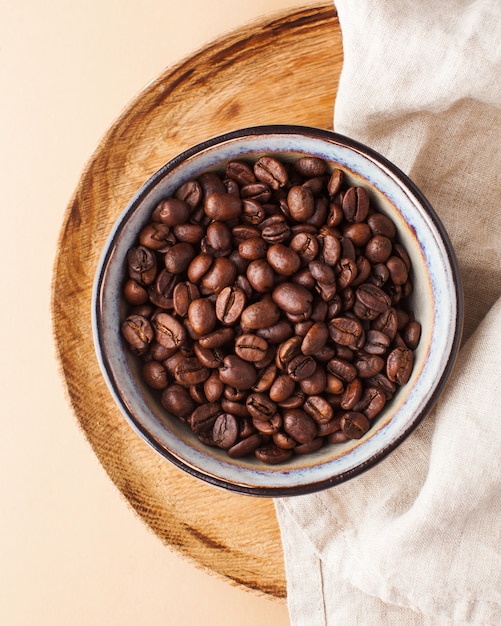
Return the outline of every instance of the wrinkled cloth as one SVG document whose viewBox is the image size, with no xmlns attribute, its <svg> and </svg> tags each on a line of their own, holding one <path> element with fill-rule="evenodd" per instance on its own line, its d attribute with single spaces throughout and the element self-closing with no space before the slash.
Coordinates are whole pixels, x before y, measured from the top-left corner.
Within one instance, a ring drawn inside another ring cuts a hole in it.
<svg viewBox="0 0 501 626">
<path fill-rule="evenodd" d="M 334 129 L 377 150 L 410 176 L 431 203 L 449 233 L 457 258 L 463 284 L 465 313 L 463 341 L 455 367 L 433 411 L 399 447 L 375 467 L 348 482 L 313 495 L 275 499 L 284 550 L 289 613 L 292 626 L 414 626 L 501 625 L 501 403 L 499 399 L 501 368 L 501 175 L 501 6 L 498 0 L 461 1 L 457 0 L 336 0 L 343 39 L 344 61 L 334 113 Z"/>
</svg>

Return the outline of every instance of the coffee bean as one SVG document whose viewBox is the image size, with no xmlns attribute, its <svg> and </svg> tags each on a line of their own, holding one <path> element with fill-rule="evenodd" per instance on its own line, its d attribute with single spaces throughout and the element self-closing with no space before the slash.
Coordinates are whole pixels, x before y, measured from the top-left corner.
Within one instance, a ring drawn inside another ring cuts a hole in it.
<svg viewBox="0 0 501 626">
<path fill-rule="evenodd" d="M 164 389 L 161 396 L 161 402 L 164 408 L 171 414 L 181 419 L 187 419 L 196 408 L 195 402 L 194 402 L 186 388 L 178 384 L 173 384 Z"/>
<path fill-rule="evenodd" d="M 316 422 L 320 424 L 329 422 L 333 418 L 334 414 L 332 407 L 325 398 L 319 395 L 309 395 L 305 401 L 304 405 L 304 409 Z"/>
<path fill-rule="evenodd" d="M 167 348 L 178 348 L 182 346 L 186 340 L 186 332 L 183 326 L 178 319 L 171 315 L 166 313 L 160 313 L 154 318 L 153 325 L 155 332 L 155 338 L 161 345 Z"/>
<path fill-rule="evenodd" d="M 271 444 L 265 445 L 267 446 L 260 447 L 255 450 L 255 454 L 256 458 L 263 462 L 267 464 L 272 465 L 283 463 L 289 459 L 292 455 L 292 450 L 282 448 Z"/>
<path fill-rule="evenodd" d="M 211 219 L 222 221 L 229 221 L 238 218 L 242 211 L 242 202 L 239 198 L 227 193 L 215 192 L 206 197 L 204 207 L 205 214 Z"/>
<path fill-rule="evenodd" d="M 270 300 L 263 300 L 250 305 L 243 310 L 241 317 L 243 324 L 250 329 L 257 330 L 271 326 L 279 321 L 280 317 L 280 311 L 274 302 Z"/>
<path fill-rule="evenodd" d="M 207 403 L 198 407 L 191 413 L 190 420 L 191 429 L 196 433 L 199 433 L 205 431 L 212 430 L 218 417 L 222 413 L 222 409 L 220 403 Z"/>
<path fill-rule="evenodd" d="M 242 359 L 235 355 L 229 355 L 224 358 L 223 366 L 220 370 L 220 377 L 223 383 L 227 385 L 230 385 L 238 390 L 248 390 L 254 385 L 257 379 L 257 374 L 256 370 L 252 364 Z"/>
<path fill-rule="evenodd" d="M 306 288 L 291 282 L 280 283 L 273 291 L 272 294 L 273 301 L 277 304 L 280 309 L 286 313 L 295 314 L 302 314 L 309 311 L 311 312 L 311 305 L 313 298 L 312 294 Z"/>
<path fill-rule="evenodd" d="M 202 336 L 212 332 L 215 328 L 217 319 L 215 309 L 213 303 L 207 298 L 197 298 L 190 303 L 187 315 L 192 328 L 198 335 Z"/>
<path fill-rule="evenodd" d="M 278 243 L 271 246 L 268 249 L 266 257 L 269 264 L 276 274 L 284 276 L 290 276 L 299 270 L 301 263 L 300 258 L 294 250 L 282 244 Z"/>
<path fill-rule="evenodd" d="M 386 373 L 389 380 L 399 385 L 404 385 L 408 380 L 412 371 L 414 360 L 414 354 L 411 349 L 404 347 L 397 347 L 389 354 L 386 363 Z"/>
<path fill-rule="evenodd" d="M 344 434 L 351 439 L 359 439 L 370 429 L 370 423 L 367 417 L 363 413 L 353 412 L 347 412 L 341 419 L 341 427 Z"/>
<path fill-rule="evenodd" d="M 235 354 L 246 361 L 253 362 L 260 362 L 265 356 L 268 349 L 268 345 L 265 339 L 254 334 L 246 333 L 239 336 L 235 341 Z"/>
<path fill-rule="evenodd" d="M 255 162 L 253 170 L 257 179 L 269 185 L 272 189 L 277 190 L 287 184 L 288 180 L 288 176 L 287 171 L 283 164 L 275 158 L 267 156 L 262 156 Z"/>
<path fill-rule="evenodd" d="M 227 286 L 219 293 L 216 300 L 215 311 L 217 319 L 226 325 L 231 326 L 237 322 L 241 315 L 245 307 L 246 301 L 246 297 L 244 292 L 240 288 L 232 286 Z"/>
<path fill-rule="evenodd" d="M 293 438 L 297 443 L 307 443 L 313 440 L 317 434 L 317 427 L 315 422 L 310 415 L 303 410 L 299 409 L 290 409 L 283 412 L 283 423 L 285 432 Z"/>
<path fill-rule="evenodd" d="M 187 357 L 177 365 L 174 375 L 177 382 L 184 386 L 189 386 L 204 382 L 210 375 L 210 370 L 201 363 L 197 357 Z"/>
<path fill-rule="evenodd" d="M 238 421 L 234 415 L 227 413 L 223 413 L 218 415 L 213 425 L 212 436 L 215 444 L 219 447 L 225 449 L 231 448 L 237 440 L 239 433 Z"/>
</svg>

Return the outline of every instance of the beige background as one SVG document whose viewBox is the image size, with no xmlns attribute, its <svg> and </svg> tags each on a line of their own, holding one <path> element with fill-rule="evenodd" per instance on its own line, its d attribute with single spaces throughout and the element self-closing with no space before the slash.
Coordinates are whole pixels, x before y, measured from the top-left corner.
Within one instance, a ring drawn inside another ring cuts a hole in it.
<svg viewBox="0 0 501 626">
<path fill-rule="evenodd" d="M 246 3 L 229 0 L 152 1 L 110 0 L 45 0 L 0 0 L 0 181 L 1 185 L 0 280 L 2 297 L 0 311 L 0 474 L 2 485 L 0 521 L 0 623 L 7 626 L 174 625 L 288 625 L 286 606 L 234 587 L 184 561 L 144 527 L 113 486 L 80 431 L 65 394 L 55 357 L 50 319 L 50 287 L 56 244 L 65 209 L 83 168 L 104 133 L 132 98 L 164 69 L 229 30 L 276 11 L 315 4 L 306 0 L 255 0 Z"/>
</svg>

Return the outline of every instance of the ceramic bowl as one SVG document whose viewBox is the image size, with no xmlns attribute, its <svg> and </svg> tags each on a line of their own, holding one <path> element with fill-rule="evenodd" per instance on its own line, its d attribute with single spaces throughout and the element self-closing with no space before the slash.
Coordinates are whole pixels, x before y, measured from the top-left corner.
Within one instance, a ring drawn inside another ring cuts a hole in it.
<svg viewBox="0 0 501 626">
<path fill-rule="evenodd" d="M 454 253 L 446 231 L 425 197 L 399 169 L 373 150 L 344 136 L 325 130 L 287 125 L 255 127 L 237 130 L 208 140 L 187 150 L 167 163 L 147 181 L 124 209 L 107 240 L 97 272 L 93 298 L 93 328 L 96 351 L 104 377 L 119 408 L 132 427 L 164 458 L 192 475 L 219 487 L 241 493 L 262 496 L 286 496 L 310 493 L 341 483 L 371 468 L 394 450 L 416 427 L 434 405 L 451 371 L 460 342 L 462 329 L 462 292 Z M 366 186 L 375 207 L 394 221 L 400 241 L 406 248 L 412 263 L 413 290 L 410 305 L 422 327 L 421 339 L 415 353 L 415 364 L 411 377 L 377 417 L 368 433 L 360 439 L 323 447 L 311 454 L 293 456 L 291 460 L 279 465 L 265 465 L 253 457 L 237 459 L 229 458 L 225 451 L 203 445 L 191 432 L 187 425 L 166 414 L 154 392 L 141 382 L 136 358 L 125 348 L 119 328 L 124 308 L 121 291 L 125 275 L 126 251 L 135 244 L 139 231 L 148 221 L 153 209 L 161 199 L 171 194 L 182 183 L 209 169 L 216 169 L 230 159 L 252 159 L 264 154 L 290 160 L 306 154 L 319 156 L 343 171 L 347 181 L 354 185 Z"/>
</svg>

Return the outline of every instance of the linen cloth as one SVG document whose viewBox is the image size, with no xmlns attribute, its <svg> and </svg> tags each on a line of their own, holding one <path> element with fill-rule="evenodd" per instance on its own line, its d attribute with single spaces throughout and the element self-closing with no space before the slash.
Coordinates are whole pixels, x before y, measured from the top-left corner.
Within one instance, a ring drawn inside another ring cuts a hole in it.
<svg viewBox="0 0 501 626">
<path fill-rule="evenodd" d="M 465 295 L 465 321 L 463 342 L 456 365 L 436 408 L 397 450 L 371 470 L 341 485 L 313 495 L 275 500 L 285 555 L 289 613 L 292 626 L 481 625 L 501 625 L 501 404 L 499 397 L 501 367 L 501 231 L 500 227 L 501 117 L 501 6 L 498 0 L 357 0 L 336 0 L 343 38 L 344 62 L 334 114 L 334 130 L 370 145 L 394 162 L 413 179 L 433 205 L 449 233 L 458 259 Z"/>
</svg>

